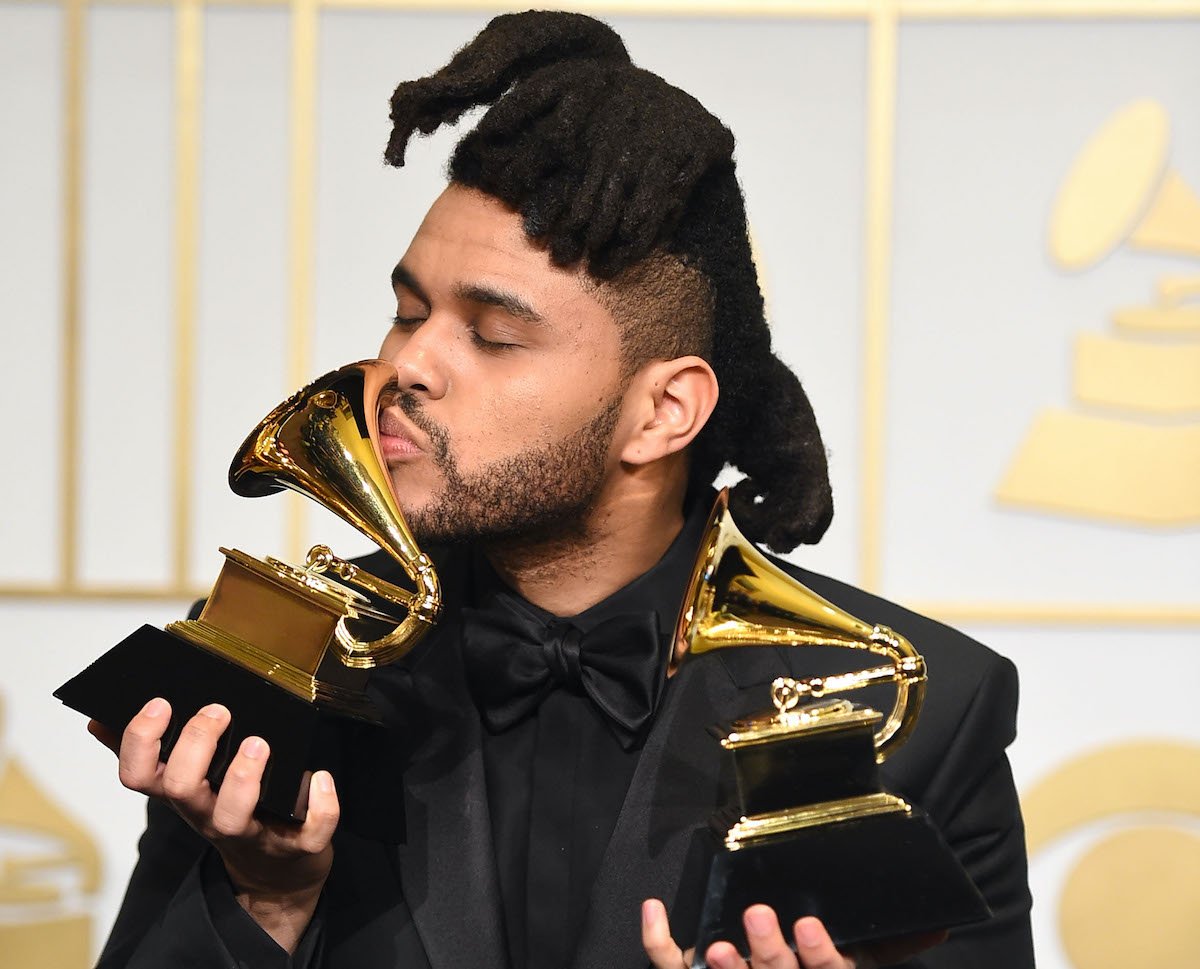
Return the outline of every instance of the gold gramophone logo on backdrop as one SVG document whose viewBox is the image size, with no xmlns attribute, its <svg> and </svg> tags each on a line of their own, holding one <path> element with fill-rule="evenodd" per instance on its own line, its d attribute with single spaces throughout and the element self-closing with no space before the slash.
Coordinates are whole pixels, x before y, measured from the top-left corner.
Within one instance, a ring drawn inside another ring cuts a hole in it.
<svg viewBox="0 0 1200 969">
<path fill-rule="evenodd" d="M 0 700 L 0 961 L 6 969 L 81 969 L 92 964 L 92 925 L 88 901 L 99 888 L 101 865 L 97 847 L 87 832 L 41 791 L 29 773 L 6 746 L 3 728 L 3 708 Z"/>
<path fill-rule="evenodd" d="M 1151 303 L 1118 309 L 1112 315 L 1113 332 L 1078 334 L 1074 349 L 1073 406 L 1068 409 L 1050 409 L 1040 412 L 996 492 L 1002 502 L 1104 520 L 1170 528 L 1200 523 L 1200 265 L 1196 274 L 1161 276 Z M 1141 99 L 1117 111 L 1082 149 L 1060 190 L 1049 224 L 1049 253 L 1059 266 L 1070 271 L 1088 269 L 1121 245 L 1200 260 L 1200 197 L 1168 163 L 1171 121 L 1161 103 Z"/>
<path fill-rule="evenodd" d="M 1133 741 L 1103 748 L 1073 759 L 1021 795 L 1031 863 L 1072 835 L 1089 835 L 1070 868 L 1056 902 L 1061 941 L 1072 965 L 1080 969 L 1127 969 L 1146 966 L 1194 966 L 1200 943 L 1200 823 L 1200 745 L 1165 741 Z"/>
</svg>

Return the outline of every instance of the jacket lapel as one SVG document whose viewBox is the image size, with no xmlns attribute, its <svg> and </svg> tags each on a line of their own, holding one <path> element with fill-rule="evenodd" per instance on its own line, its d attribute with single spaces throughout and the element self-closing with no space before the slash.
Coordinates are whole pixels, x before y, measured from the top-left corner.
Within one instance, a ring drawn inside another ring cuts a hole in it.
<svg viewBox="0 0 1200 969">
<path fill-rule="evenodd" d="M 450 623 L 439 638 L 437 662 L 425 661 L 413 675 L 415 690 L 423 698 L 422 711 L 431 717 L 429 733 L 418 748 L 419 753 L 405 770 L 408 843 L 398 850 L 401 883 L 419 935 L 433 969 L 467 966 L 497 966 L 506 962 L 506 947 L 503 933 L 478 718 L 470 698 L 466 695 L 457 647 L 457 631 Z"/>
<path fill-rule="evenodd" d="M 466 556 L 434 556 L 443 587 L 444 619 L 410 658 L 410 662 L 382 671 L 374 683 L 398 718 L 395 729 L 406 737 L 405 746 L 411 753 L 404 770 L 407 842 L 396 850 L 395 858 L 405 900 L 432 969 L 506 965 L 507 959 L 481 745 L 481 725 L 464 678 L 460 651 L 461 629 L 458 615 L 468 579 Z"/>
<path fill-rule="evenodd" d="M 647 897 L 661 898 L 670 909 L 680 888 L 679 882 L 693 834 L 718 807 L 730 778 L 718 742 L 706 733 L 711 725 L 747 713 L 739 708 L 741 690 L 718 657 L 687 661 L 670 683 L 664 701 L 641 756 L 599 872 L 572 969 L 609 969 L 613 966 L 640 965 L 646 961 L 640 938 L 640 903 Z"/>
</svg>

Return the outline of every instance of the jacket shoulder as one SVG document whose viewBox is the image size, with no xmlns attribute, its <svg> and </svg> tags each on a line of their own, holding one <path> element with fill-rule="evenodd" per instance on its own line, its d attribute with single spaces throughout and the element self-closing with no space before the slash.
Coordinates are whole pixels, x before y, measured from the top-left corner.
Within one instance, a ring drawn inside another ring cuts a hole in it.
<svg viewBox="0 0 1200 969">
<path fill-rule="evenodd" d="M 916 727 L 909 741 L 889 759 L 883 770 L 899 787 L 923 789 L 955 743 L 967 745 L 985 762 L 1000 756 L 1015 736 L 1017 685 L 1016 669 L 1008 659 L 959 630 L 842 581 L 771 558 L 784 571 L 819 596 L 865 623 L 887 626 L 908 639 L 925 660 L 928 673 L 924 700 Z M 870 652 L 834 647 L 782 647 L 774 651 L 790 676 L 828 675 L 878 665 L 882 658 Z M 896 700 L 894 687 L 870 687 L 848 697 L 886 713 Z"/>
</svg>

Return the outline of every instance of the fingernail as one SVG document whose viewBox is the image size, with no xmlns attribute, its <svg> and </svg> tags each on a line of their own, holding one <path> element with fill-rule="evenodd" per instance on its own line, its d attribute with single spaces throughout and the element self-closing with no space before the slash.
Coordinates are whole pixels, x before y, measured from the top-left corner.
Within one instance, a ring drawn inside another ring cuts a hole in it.
<svg viewBox="0 0 1200 969">
<path fill-rule="evenodd" d="M 331 794 L 334 790 L 334 786 L 332 777 L 330 773 L 326 771 L 318 771 L 315 776 L 317 786 L 319 791 L 324 794 Z"/>
<path fill-rule="evenodd" d="M 264 756 L 266 745 L 264 741 L 257 737 L 248 737 L 242 742 L 240 750 L 243 755 L 250 759 L 258 760 Z"/>
<path fill-rule="evenodd" d="M 771 933 L 775 927 L 773 923 L 775 922 L 773 912 L 768 908 L 757 906 L 747 910 L 745 914 L 745 923 L 748 934 L 759 937 L 765 936 Z"/>
<path fill-rule="evenodd" d="M 225 709 L 221 704 L 213 703 L 202 708 L 199 712 L 203 716 L 213 719 L 220 719 L 224 717 Z"/>
<path fill-rule="evenodd" d="M 162 698 L 153 698 L 144 706 L 141 712 L 144 716 L 151 718 L 156 718 L 164 715 L 168 707 L 167 702 Z"/>
<path fill-rule="evenodd" d="M 810 918 L 803 918 L 797 921 L 795 928 L 795 933 L 798 943 L 806 947 L 814 947 L 820 944 L 822 935 L 817 920 Z"/>
</svg>

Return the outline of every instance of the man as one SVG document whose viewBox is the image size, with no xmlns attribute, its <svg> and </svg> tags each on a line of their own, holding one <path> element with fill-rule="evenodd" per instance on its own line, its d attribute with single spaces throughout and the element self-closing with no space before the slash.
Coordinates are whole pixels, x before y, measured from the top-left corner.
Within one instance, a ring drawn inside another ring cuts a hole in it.
<svg viewBox="0 0 1200 969">
<path fill-rule="evenodd" d="M 381 415 L 382 448 L 402 507 L 421 543 L 432 543 L 445 590 L 446 619 L 406 662 L 380 671 L 371 683 L 395 741 L 374 763 L 382 777 L 403 774 L 408 843 L 393 849 L 337 824 L 343 805 L 328 773 L 313 775 L 307 820 L 298 829 L 262 823 L 252 814 L 269 749 L 257 737 L 245 741 L 215 795 L 203 777 L 230 715 L 216 703 L 192 716 L 165 767 L 157 755 L 170 710 L 155 699 L 131 722 L 119 746 L 122 782 L 152 796 L 139 865 L 101 965 L 424 966 L 682 966 L 684 958 L 667 925 L 690 836 L 717 804 L 723 788 L 719 752 L 703 728 L 763 708 L 774 676 L 845 670 L 849 660 L 817 650 L 733 650 L 690 663 L 666 679 L 668 641 L 719 468 L 731 463 L 747 476 L 732 493 L 733 513 L 749 536 L 778 550 L 819 539 L 833 513 L 822 442 L 801 385 L 771 352 L 727 130 L 692 98 L 630 63 L 620 38 L 600 22 L 576 14 L 532 13 L 497 18 L 440 72 L 396 89 L 387 161 L 400 166 L 412 131 L 430 132 L 478 104 L 494 105 L 454 151 L 449 183 L 392 274 L 397 314 L 380 353 L 397 368 L 398 395 Z M 931 812 L 997 915 L 920 956 L 928 966 L 1031 966 L 1021 822 L 1003 750 L 1012 737 L 1016 681 L 1010 664 L 950 630 L 831 580 L 794 570 L 811 588 L 867 621 L 893 625 L 920 646 L 936 673 L 918 733 L 889 764 L 889 785 Z M 745 914 L 754 967 L 847 968 L 865 956 L 838 953 L 816 920 L 781 928 L 773 912 L 758 905 Z M 939 940 L 923 937 L 864 955 L 893 962 Z M 716 969 L 747 965 L 727 943 L 705 954 Z"/>
</svg>

